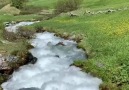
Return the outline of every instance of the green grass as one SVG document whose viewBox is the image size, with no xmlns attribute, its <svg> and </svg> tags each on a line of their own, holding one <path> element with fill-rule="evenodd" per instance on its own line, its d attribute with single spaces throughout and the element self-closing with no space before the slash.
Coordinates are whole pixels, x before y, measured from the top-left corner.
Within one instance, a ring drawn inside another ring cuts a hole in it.
<svg viewBox="0 0 129 90">
<path fill-rule="evenodd" d="M 85 8 L 93 10 L 110 9 L 108 8 L 118 8 L 122 7 L 129 6 L 129 1 L 127 0 L 83 0 L 81 7 L 81 8 Z M 56 3 L 58 0 L 29 0 L 27 3 L 28 6 L 31 6 L 43 8 L 53 9 L 55 7 Z"/>
<path fill-rule="evenodd" d="M 129 70 L 129 60 L 128 62 L 129 56 L 128 57 L 129 51 L 128 53 L 129 45 L 129 34 L 128 36 L 129 30 L 129 11 L 127 10 L 125 11 L 120 11 L 113 13 L 109 14 L 105 14 L 86 16 L 88 15 L 77 17 L 61 16 L 57 16 L 57 17 L 47 21 L 38 23 L 36 25 L 45 27 L 46 28 L 50 30 L 58 33 L 62 33 L 66 32 L 72 35 L 74 34 L 78 35 L 78 36 L 83 34 L 83 39 L 81 43 L 79 43 L 79 46 L 85 48 L 87 53 L 88 53 L 89 57 L 85 62 L 81 62 L 79 61 L 75 62 L 75 65 L 80 66 L 84 70 L 82 71 L 90 72 L 94 75 L 100 77 L 104 82 L 104 84 L 112 90 L 118 90 L 118 88 L 122 90 L 128 90 L 129 86 L 128 84 L 129 82 L 128 77 L 129 79 L 129 74 L 128 76 Z M 110 8 L 117 9 L 127 7 L 129 7 L 129 1 L 127 0 L 84 0 L 80 8 L 84 8 L 92 10 L 99 10 L 112 9 Z M 34 4 L 36 5 L 44 7 L 46 5 L 52 5 L 48 8 L 52 8 L 55 6 L 50 4 L 55 3 L 54 1 L 49 1 L 51 2 L 47 2 L 40 4 L 42 5 Z M 43 0 L 37 0 L 36 3 L 45 1 Z M 36 27 L 34 24 L 34 27 L 32 26 L 31 28 Z M 31 3 L 34 1 L 30 0 L 32 1 Z"/>
<path fill-rule="evenodd" d="M 54 32 L 63 34 L 65 32 L 70 34 L 71 35 L 78 35 L 76 36 L 82 35 L 83 39 L 81 43 L 79 43 L 79 46 L 85 48 L 85 49 L 89 56 L 88 60 L 83 61 L 85 62 L 81 62 L 79 61 L 75 62 L 75 65 L 80 66 L 81 66 L 82 70 L 86 72 L 90 72 L 94 75 L 100 78 L 102 78 L 103 82 L 104 82 L 103 87 L 105 86 L 110 88 L 110 90 L 120 90 L 118 89 L 124 90 L 128 90 L 129 88 L 129 55 L 129 51 L 128 53 L 129 47 L 129 10 L 124 10 L 126 11 L 120 11 L 108 14 L 88 15 L 82 15 L 78 17 L 60 16 L 58 16 L 50 20 L 49 20 L 41 22 L 26 28 L 29 28 L 33 30 L 36 26 L 40 27 L 41 26 Z M 119 9 L 120 8 L 129 7 L 129 1 L 127 0 L 84 0 L 80 8 L 89 9 L 94 11 L 95 10 L 103 10 L 113 8 Z M 3 39 L 1 35 L 2 35 L 3 26 L 2 23 L 6 21 L 10 21 L 15 20 L 15 21 L 30 20 L 40 18 L 38 17 L 42 18 L 43 17 L 35 14 L 27 15 L 14 16 L 12 15 L 6 15 L 0 14 L 0 39 Z M 26 5 L 40 8 L 44 9 L 54 9 L 55 3 L 56 5 L 57 0 L 29 0 Z M 9 45 L 1 45 L 0 43 L 0 49 L 4 49 L 9 51 L 10 52 L 14 50 L 16 48 L 20 47 L 25 48 L 21 46 L 19 46 L 23 44 L 20 42 L 16 42 Z"/>
<path fill-rule="evenodd" d="M 54 8 L 56 3 L 58 0 L 29 0 L 27 4 L 28 5 L 36 7 L 40 7 L 46 9 L 46 8 L 53 9 Z"/>
<path fill-rule="evenodd" d="M 82 4 L 82 7 L 94 9 L 100 9 L 98 10 L 103 9 L 114 8 L 118 8 L 122 7 L 129 6 L 129 1 L 127 0 L 84 0 Z"/>
<path fill-rule="evenodd" d="M 43 18 L 41 15 L 34 15 L 36 14 L 28 15 L 18 15 L 20 16 L 6 15 L 0 14 L 0 42 L 2 40 L 3 41 L 4 40 L 3 36 L 4 24 L 2 23 L 6 22 L 17 21 L 22 21 L 35 20 L 42 17 Z M 20 50 L 25 49 L 24 42 L 23 44 L 22 40 L 20 40 L 16 42 L 12 42 L 8 44 L 6 44 L 0 43 L 0 51 L 7 51 L 7 53 L 9 53 L 16 50 Z"/>
<path fill-rule="evenodd" d="M 118 85 L 122 84 L 124 88 L 125 88 L 129 87 L 128 85 L 129 79 L 128 81 L 129 75 L 128 76 L 129 70 L 129 60 L 128 62 L 129 56 L 128 57 L 129 51 L 128 53 L 129 45 L 129 34 L 128 36 L 129 30 L 129 11 L 120 11 L 120 12 L 109 14 L 103 14 L 91 16 L 71 17 L 67 16 L 63 17 L 59 17 L 59 16 L 53 19 L 43 22 L 38 23 L 37 25 L 40 25 L 47 28 L 51 29 L 52 31 L 56 31 L 57 33 L 61 33 L 66 32 L 72 35 L 73 34 L 79 35 L 83 34 L 83 39 L 81 43 L 79 43 L 80 46 L 85 48 L 89 56 L 89 58 L 87 61 L 80 63 L 83 65 L 82 69 L 87 72 L 90 72 L 96 76 L 100 77 L 106 83 L 112 83 L 116 85 Z M 75 65 L 79 65 L 77 64 L 81 62 L 75 62 Z"/>
</svg>

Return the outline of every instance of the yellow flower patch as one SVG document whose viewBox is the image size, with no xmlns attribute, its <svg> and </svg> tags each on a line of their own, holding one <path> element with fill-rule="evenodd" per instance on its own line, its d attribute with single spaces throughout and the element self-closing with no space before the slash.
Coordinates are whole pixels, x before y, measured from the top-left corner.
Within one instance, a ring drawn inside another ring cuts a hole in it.
<svg viewBox="0 0 129 90">
<path fill-rule="evenodd" d="M 127 34 L 128 32 L 129 34 L 129 22 L 122 22 L 124 23 L 121 22 L 120 24 L 116 26 L 115 31 L 112 32 L 111 35 L 119 36 L 123 36 Z"/>
</svg>

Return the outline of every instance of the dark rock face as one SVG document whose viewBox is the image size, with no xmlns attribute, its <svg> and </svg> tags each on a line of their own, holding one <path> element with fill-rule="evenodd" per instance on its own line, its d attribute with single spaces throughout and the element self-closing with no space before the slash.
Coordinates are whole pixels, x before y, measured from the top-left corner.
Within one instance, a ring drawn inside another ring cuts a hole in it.
<svg viewBox="0 0 129 90">
<path fill-rule="evenodd" d="M 62 42 L 58 42 L 60 43 L 56 44 L 56 46 L 60 45 L 64 46 L 66 45 Z"/>
<path fill-rule="evenodd" d="M 58 55 L 56 55 L 54 56 L 60 58 L 60 56 Z"/>
<path fill-rule="evenodd" d="M 31 64 L 35 64 L 36 63 L 37 59 L 36 57 L 32 57 L 34 56 L 30 53 L 27 53 L 26 62 L 26 64 L 31 63 Z"/>
</svg>

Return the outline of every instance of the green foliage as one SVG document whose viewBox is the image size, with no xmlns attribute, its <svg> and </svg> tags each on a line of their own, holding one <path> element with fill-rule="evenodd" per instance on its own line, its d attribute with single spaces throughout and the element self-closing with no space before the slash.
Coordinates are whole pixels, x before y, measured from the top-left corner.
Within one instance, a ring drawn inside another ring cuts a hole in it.
<svg viewBox="0 0 129 90">
<path fill-rule="evenodd" d="M 66 12 L 78 9 L 78 8 L 80 5 L 82 1 L 83 0 L 59 0 L 57 3 L 56 7 L 54 8 L 56 9 L 55 12 L 57 14 L 64 12 Z"/>
<path fill-rule="evenodd" d="M 129 65 L 128 64 L 124 64 L 120 66 L 115 69 L 112 68 L 110 71 L 112 72 L 112 79 L 113 83 L 116 83 L 119 87 L 119 85 L 128 84 L 129 84 L 129 78 L 128 80 L 129 76 Z"/>
<path fill-rule="evenodd" d="M 13 6 L 19 9 L 23 8 L 23 3 L 28 0 L 11 0 L 12 4 L 12 6 Z"/>
<path fill-rule="evenodd" d="M 36 32 L 43 32 L 43 26 L 39 25 L 35 25 L 35 28 Z"/>
</svg>

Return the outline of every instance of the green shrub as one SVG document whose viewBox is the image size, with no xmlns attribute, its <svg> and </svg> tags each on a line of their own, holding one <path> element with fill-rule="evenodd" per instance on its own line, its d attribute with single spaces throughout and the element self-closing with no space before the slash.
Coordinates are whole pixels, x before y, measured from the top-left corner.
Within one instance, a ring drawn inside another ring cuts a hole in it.
<svg viewBox="0 0 129 90">
<path fill-rule="evenodd" d="M 38 32 L 43 32 L 43 26 L 39 25 L 35 25 L 35 27 L 34 27 L 37 33 Z"/>
<path fill-rule="evenodd" d="M 12 6 L 13 6 L 19 9 L 23 8 L 23 3 L 28 0 L 11 0 L 12 4 Z"/>
<path fill-rule="evenodd" d="M 55 14 L 59 14 L 63 12 L 66 12 L 78 9 L 78 8 L 80 5 L 82 1 L 83 0 L 60 0 L 56 3 L 58 4 L 55 6 L 56 11 L 55 9 Z"/>
</svg>

